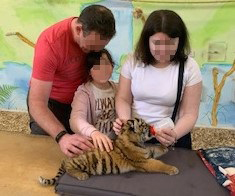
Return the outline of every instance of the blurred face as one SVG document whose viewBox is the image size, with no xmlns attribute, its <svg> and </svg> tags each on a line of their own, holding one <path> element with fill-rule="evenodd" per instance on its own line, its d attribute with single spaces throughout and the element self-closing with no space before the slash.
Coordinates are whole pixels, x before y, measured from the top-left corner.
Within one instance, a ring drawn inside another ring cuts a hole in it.
<svg viewBox="0 0 235 196">
<path fill-rule="evenodd" d="M 113 67 L 106 54 L 103 54 L 100 59 L 100 64 L 98 65 L 94 65 L 90 71 L 91 76 L 93 81 L 100 84 L 106 83 L 111 77 L 113 69 Z"/>
<path fill-rule="evenodd" d="M 83 51 L 83 52 L 88 53 L 92 51 L 94 51 L 96 52 L 101 50 L 102 49 L 109 43 L 110 39 L 105 39 L 100 36 L 100 34 L 94 31 L 93 31 L 88 34 L 85 34 L 85 36 L 81 25 L 77 25 L 79 26 L 76 26 L 76 33 L 74 37 L 75 41 L 80 47 Z"/>
<path fill-rule="evenodd" d="M 164 33 L 160 33 L 162 32 L 158 33 L 157 33 L 151 36 L 150 35 L 149 42 L 150 52 L 157 62 L 162 63 L 167 63 L 171 61 L 171 60 L 174 56 L 177 50 L 179 41 L 179 38 L 171 38 L 167 35 Z"/>
</svg>

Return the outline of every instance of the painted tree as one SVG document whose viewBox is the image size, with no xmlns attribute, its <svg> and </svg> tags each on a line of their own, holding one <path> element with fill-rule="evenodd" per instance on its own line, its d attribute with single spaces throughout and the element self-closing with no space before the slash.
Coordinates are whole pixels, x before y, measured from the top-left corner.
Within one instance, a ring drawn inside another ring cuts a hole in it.
<svg viewBox="0 0 235 196">
<path fill-rule="evenodd" d="M 146 20 L 146 17 L 144 15 L 143 10 L 139 8 L 135 8 L 135 10 L 133 12 L 133 17 L 136 19 L 140 19 L 142 22 L 144 24 Z"/>
<path fill-rule="evenodd" d="M 230 70 L 225 73 L 222 78 L 220 83 L 218 85 L 218 77 L 219 71 L 215 66 L 212 71 L 213 76 L 213 80 L 215 96 L 213 102 L 212 110 L 211 112 L 212 126 L 217 126 L 218 121 L 217 119 L 217 115 L 218 105 L 221 95 L 221 93 L 227 78 L 228 77 L 233 73 L 235 72 L 235 59 L 233 63 L 233 64 Z"/>
<path fill-rule="evenodd" d="M 35 47 L 35 43 L 34 43 L 20 33 L 18 32 L 10 32 L 6 34 L 6 36 L 10 36 L 15 35 L 21 40 L 30 46 L 34 48 Z"/>
</svg>

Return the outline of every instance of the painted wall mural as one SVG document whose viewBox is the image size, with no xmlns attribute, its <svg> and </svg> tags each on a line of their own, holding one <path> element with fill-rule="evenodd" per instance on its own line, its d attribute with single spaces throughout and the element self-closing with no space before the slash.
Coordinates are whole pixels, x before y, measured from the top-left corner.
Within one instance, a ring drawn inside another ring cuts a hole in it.
<svg viewBox="0 0 235 196">
<path fill-rule="evenodd" d="M 235 21 L 235 2 L 227 1 L 206 1 L 200 0 L 193 3 L 193 1 L 183 3 L 182 1 L 173 3 L 165 0 L 160 1 L 154 0 L 129 1 L 113 0 L 37 0 L 19 0 L 15 2 L 8 0 L 2 0 L 0 10 L 0 109 L 17 110 L 27 110 L 26 101 L 32 67 L 34 45 L 41 31 L 56 22 L 65 18 L 73 16 L 78 16 L 83 7 L 92 4 L 101 4 L 111 9 L 114 14 L 116 21 L 117 34 L 111 41 L 107 47 L 113 55 L 115 62 L 115 67 L 112 78 L 113 80 L 118 81 L 120 69 L 128 53 L 132 52 L 147 16 L 154 10 L 159 9 L 170 9 L 176 11 L 184 20 L 189 30 L 192 50 L 191 54 L 199 64 L 203 78 L 203 94 L 201 100 L 200 113 L 197 124 L 200 125 L 235 128 Z"/>
</svg>

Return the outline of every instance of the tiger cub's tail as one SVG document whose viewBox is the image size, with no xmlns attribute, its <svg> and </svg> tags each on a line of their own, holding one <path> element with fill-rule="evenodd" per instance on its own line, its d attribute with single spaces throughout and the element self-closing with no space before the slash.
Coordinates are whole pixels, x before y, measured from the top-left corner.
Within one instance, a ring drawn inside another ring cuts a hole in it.
<svg viewBox="0 0 235 196">
<path fill-rule="evenodd" d="M 54 178 L 48 179 L 44 178 L 40 176 L 39 179 L 39 183 L 42 185 L 46 186 L 50 186 L 55 185 L 55 184 L 58 180 L 65 172 L 65 171 L 62 166 L 59 168 L 59 170 Z"/>
</svg>

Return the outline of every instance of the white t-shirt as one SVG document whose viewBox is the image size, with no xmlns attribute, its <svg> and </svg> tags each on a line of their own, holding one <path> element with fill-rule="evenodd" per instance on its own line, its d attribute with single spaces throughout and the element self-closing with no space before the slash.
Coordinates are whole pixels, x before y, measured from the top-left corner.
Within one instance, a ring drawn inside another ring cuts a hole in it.
<svg viewBox="0 0 235 196">
<path fill-rule="evenodd" d="M 166 117 L 171 117 L 173 112 L 177 94 L 179 64 L 172 63 L 168 66 L 164 68 L 157 68 L 151 65 L 144 66 L 144 64 L 140 62 L 133 60 L 135 59 L 131 56 L 124 64 L 121 71 L 121 75 L 126 78 L 131 80 L 131 91 L 133 96 L 132 113 L 132 117 L 136 117 L 143 118 L 147 123 L 154 124 Z M 199 67 L 195 60 L 189 56 L 185 64 L 183 84 L 182 95 L 186 85 L 187 86 L 191 86 L 200 82 L 202 79 Z"/>
<path fill-rule="evenodd" d="M 95 100 L 95 111 L 97 119 L 97 121 L 95 125 L 96 129 L 105 134 L 107 134 L 112 131 L 112 124 L 115 119 L 115 99 L 114 101 L 115 91 L 113 87 L 103 90 L 98 88 L 91 83 L 92 90 L 94 94 Z"/>
</svg>

